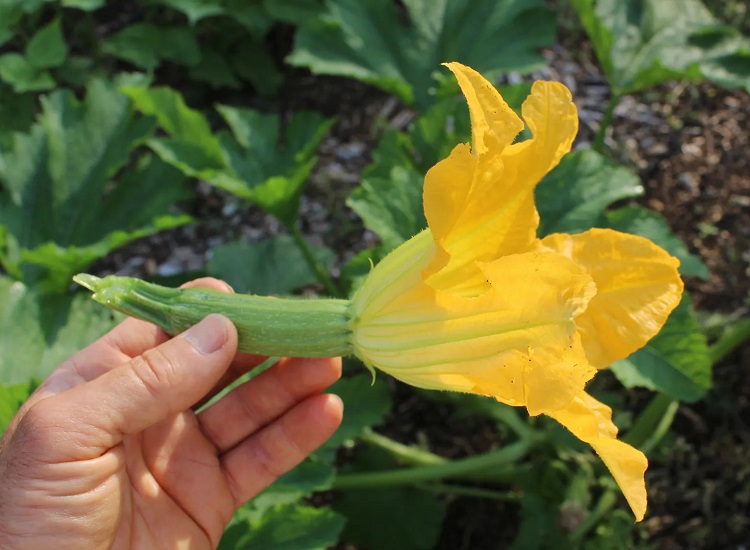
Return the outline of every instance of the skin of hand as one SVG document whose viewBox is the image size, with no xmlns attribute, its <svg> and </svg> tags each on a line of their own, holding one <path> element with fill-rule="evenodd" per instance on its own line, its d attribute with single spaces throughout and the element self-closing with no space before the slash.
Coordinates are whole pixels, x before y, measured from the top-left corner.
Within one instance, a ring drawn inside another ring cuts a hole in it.
<svg viewBox="0 0 750 550">
<path fill-rule="evenodd" d="M 320 393 L 341 375 L 341 359 L 283 359 L 266 371 L 226 394 L 223 398 L 197 414 L 194 409 L 239 376 L 261 363 L 265 357 L 236 354 L 237 336 L 234 326 L 223 316 L 212 315 L 173 339 L 149 323 L 129 318 L 59 367 L 36 391 L 17 414 L 0 443 L 0 549 L 63 549 L 100 548 L 129 549 L 215 548 L 235 510 L 305 458 L 332 435 L 342 421 L 343 405 L 339 397 Z M 231 292 L 228 285 L 214 279 L 201 279 L 187 284 Z"/>
</svg>

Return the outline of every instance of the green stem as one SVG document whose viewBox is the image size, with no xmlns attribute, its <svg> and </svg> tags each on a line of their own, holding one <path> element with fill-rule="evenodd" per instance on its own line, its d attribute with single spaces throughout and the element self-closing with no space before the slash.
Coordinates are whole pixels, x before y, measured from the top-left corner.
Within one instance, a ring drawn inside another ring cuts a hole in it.
<svg viewBox="0 0 750 550">
<path fill-rule="evenodd" d="M 302 234 L 299 228 L 296 224 L 291 224 L 286 227 L 291 235 L 296 245 L 299 249 L 318 280 L 323 285 L 331 297 L 343 297 L 343 295 L 329 275 L 328 271 L 314 254 L 307 241 Z"/>
<path fill-rule="evenodd" d="M 680 404 L 665 394 L 659 393 L 653 397 L 649 404 L 639 415 L 632 428 L 623 440 L 628 443 L 648 454 L 668 432 Z"/>
<path fill-rule="evenodd" d="M 509 464 L 515 463 L 526 455 L 536 443 L 536 439 L 528 439 L 519 441 L 499 450 L 458 460 L 448 461 L 444 463 L 401 469 L 359 473 L 343 474 L 337 477 L 334 483 L 334 489 L 354 489 L 400 485 L 408 485 L 448 478 L 465 476 L 479 472 L 486 469 L 496 469 Z"/>
<path fill-rule="evenodd" d="M 742 319 L 738 321 L 717 340 L 713 345 L 709 347 L 709 353 L 712 364 L 714 365 L 723 359 L 750 338 L 750 319 Z"/>
<path fill-rule="evenodd" d="M 469 487 L 451 484 L 433 483 L 428 484 L 417 484 L 416 487 L 426 491 L 441 493 L 447 493 L 459 496 L 465 496 L 477 498 L 483 498 L 502 501 L 518 501 L 522 495 L 515 492 L 501 491 L 475 487 Z"/>
<path fill-rule="evenodd" d="M 503 405 L 499 405 L 493 413 L 493 417 L 498 421 L 509 427 L 521 439 L 533 437 L 533 429 L 518 413 L 513 407 Z"/>
<path fill-rule="evenodd" d="M 604 113 L 599 129 L 594 138 L 592 145 L 593 149 L 600 153 L 604 153 L 604 142 L 607 130 L 611 124 L 613 119 L 614 111 L 621 97 L 620 95 L 614 92 L 611 92 L 611 96 Z"/>
<path fill-rule="evenodd" d="M 617 493 L 611 489 L 607 489 L 602 495 L 591 513 L 568 537 L 571 542 L 580 542 L 586 534 L 599 523 L 604 516 L 614 507 L 618 499 Z"/>
<path fill-rule="evenodd" d="M 155 324 L 171 335 L 181 333 L 211 314 L 217 313 L 226 316 L 236 327 L 239 339 L 238 351 L 269 356 L 312 357 L 333 357 L 353 354 L 349 314 L 349 300 L 278 298 L 251 295 L 233 294 L 202 288 L 179 289 L 165 287 L 134 278 L 113 276 L 101 278 L 81 273 L 73 279 L 95 293 L 93 297 L 96 301 L 129 315 Z"/>
<path fill-rule="evenodd" d="M 420 466 L 429 465 L 442 464 L 450 461 L 438 455 L 407 445 L 400 443 L 373 431 L 367 427 L 360 436 L 361 440 L 371 445 L 379 447 L 387 451 L 398 460 L 403 463 Z"/>
</svg>

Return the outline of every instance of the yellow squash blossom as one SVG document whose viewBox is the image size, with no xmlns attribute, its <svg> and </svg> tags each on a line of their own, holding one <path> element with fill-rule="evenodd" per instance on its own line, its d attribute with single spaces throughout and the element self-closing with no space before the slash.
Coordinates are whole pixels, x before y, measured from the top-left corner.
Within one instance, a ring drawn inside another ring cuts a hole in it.
<svg viewBox="0 0 750 550">
<path fill-rule="evenodd" d="M 584 391 L 584 386 L 603 367 L 636 351 L 658 332 L 680 299 L 683 288 L 676 259 L 645 238 L 597 228 L 578 235 L 554 234 L 540 240 L 536 235 L 539 218 L 534 201 L 534 187 L 570 149 L 578 128 L 577 110 L 566 87 L 555 82 L 535 82 L 521 112 L 533 138 L 513 143 L 524 124 L 492 85 L 477 72 L 458 63 L 449 63 L 468 102 L 472 127 L 472 143 L 459 145 L 427 173 L 424 184 L 424 208 L 429 227 L 397 248 L 375 267 L 353 298 L 351 308 L 354 353 L 363 361 L 409 384 L 423 388 L 466 392 L 489 396 L 509 405 L 526 407 L 531 415 L 548 414 L 594 448 L 615 477 L 639 522 L 647 509 L 644 475 L 648 460 L 641 452 L 616 439 L 617 429 L 611 420 L 611 410 Z"/>
<path fill-rule="evenodd" d="M 524 125 L 489 82 L 469 67 L 449 63 L 469 104 L 473 143 L 459 145 L 425 175 L 424 206 L 429 228 L 398 247 L 375 267 L 351 300 L 285 300 L 196 289 L 171 289 L 125 277 L 80 275 L 74 279 L 94 292 L 93 298 L 121 311 L 157 324 L 170 334 L 178 334 L 210 313 L 225 313 L 239 329 L 239 350 L 271 356 L 327 356 L 355 353 L 365 363 L 416 387 L 482 394 L 509 405 L 526 407 L 531 415 L 547 414 L 595 449 L 615 478 L 639 521 L 646 514 L 645 455 L 617 439 L 610 409 L 585 392 L 585 385 L 599 370 L 637 350 L 658 332 L 680 300 L 683 288 L 677 269 L 679 262 L 647 239 L 598 228 L 576 235 L 554 234 L 539 240 L 536 234 L 539 218 L 534 201 L 534 187 L 570 149 L 578 127 L 577 111 L 565 86 L 550 82 L 535 82 L 521 112 L 533 138 L 513 143 Z"/>
</svg>

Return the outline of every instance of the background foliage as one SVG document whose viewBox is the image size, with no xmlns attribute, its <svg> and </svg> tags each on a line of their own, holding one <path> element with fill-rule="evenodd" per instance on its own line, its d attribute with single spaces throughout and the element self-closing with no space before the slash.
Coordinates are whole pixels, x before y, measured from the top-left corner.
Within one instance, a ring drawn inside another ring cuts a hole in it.
<svg viewBox="0 0 750 550">
<path fill-rule="evenodd" d="M 124 6 L 97 0 L 5 0 L 0 3 L 0 266 L 0 430 L 38 383 L 67 356 L 94 340 L 119 320 L 70 286 L 71 275 L 89 269 L 99 274 L 118 266 L 142 276 L 155 274 L 126 259 L 137 244 L 174 246 L 175 228 L 193 224 L 191 245 L 211 250 L 205 263 L 186 270 L 164 268 L 156 274 L 175 284 L 203 273 L 225 279 L 241 292 L 347 294 L 378 258 L 426 226 L 420 197 L 424 172 L 470 134 L 466 106 L 440 62 L 457 59 L 500 83 L 503 94 L 517 110 L 529 89 L 529 73 L 546 65 L 542 50 L 555 46 L 558 25 L 571 25 L 589 40 L 608 84 L 610 97 L 594 139 L 563 159 L 536 189 L 542 234 L 608 227 L 649 237 L 681 259 L 683 276 L 707 280 L 710 271 L 672 231 L 664 216 L 642 207 L 643 183 L 605 144 L 618 105 L 625 96 L 670 81 L 709 81 L 731 90 L 750 90 L 750 42 L 736 16 L 720 20 L 698 0 L 569 0 L 552 9 L 540 0 L 365 0 L 140 0 Z M 508 515 L 511 548 L 640 548 L 645 531 L 634 526 L 610 477 L 592 453 L 561 428 L 486 399 L 415 392 L 380 378 L 374 382 L 352 362 L 334 389 L 347 403 L 345 423 L 327 446 L 238 511 L 219 547 L 299 550 L 332 547 L 408 550 L 434 548 L 444 531 L 462 526 L 443 524 L 449 504 L 455 497 L 501 503 Z M 748 323 L 728 324 L 718 344 L 710 349 L 687 294 L 660 334 L 643 349 L 612 366 L 614 376 L 592 388 L 600 399 L 615 406 L 627 440 L 657 459 L 670 446 L 669 428 L 679 403 L 703 399 L 711 386 L 711 365 L 748 336 Z M 324 139 L 337 121 L 318 112 L 289 108 L 288 88 L 310 76 L 359 80 L 392 96 L 413 114 L 406 128 L 374 123 L 371 132 L 377 142 L 357 184 L 329 194 L 345 198 L 320 215 L 341 221 L 343 234 L 367 234 L 371 246 L 346 247 L 317 235 L 300 215 Z M 419 437 L 424 426 L 413 427 L 408 446 L 373 429 L 391 421 L 408 399 L 471 421 L 471 428 L 484 430 L 484 441 L 465 452 L 438 453 Z M 198 244 L 202 228 L 221 225 L 221 217 L 239 209 L 273 227 L 272 235 Z M 641 388 L 639 410 L 625 408 L 627 388 Z M 208 199 L 220 201 L 220 213 L 195 206 Z"/>
</svg>

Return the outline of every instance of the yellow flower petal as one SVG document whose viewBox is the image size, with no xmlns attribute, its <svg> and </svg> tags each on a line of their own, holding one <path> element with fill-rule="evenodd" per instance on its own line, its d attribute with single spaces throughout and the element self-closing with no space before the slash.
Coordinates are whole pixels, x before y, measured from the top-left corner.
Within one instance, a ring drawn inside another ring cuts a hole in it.
<svg viewBox="0 0 750 550">
<path fill-rule="evenodd" d="M 570 92 L 563 84 L 556 82 L 538 81 L 533 83 L 530 96 L 524 101 L 522 108 L 523 118 L 533 135 L 532 139 L 514 144 L 503 151 L 503 159 L 508 177 L 522 177 L 535 186 L 543 176 L 557 165 L 562 157 L 569 152 L 578 130 L 578 114 Z"/>
<path fill-rule="evenodd" d="M 528 251 L 534 242 L 538 219 L 533 196 L 534 187 L 570 148 L 577 129 L 577 112 L 568 90 L 561 84 L 549 82 L 536 82 L 523 107 L 524 117 L 532 130 L 533 138 L 524 142 L 507 146 L 505 142 L 517 131 L 506 112 L 507 106 L 488 82 L 477 73 L 457 70 L 452 64 L 469 104 L 474 132 L 473 155 L 466 145 L 456 147 L 450 156 L 433 167 L 426 175 L 424 190 L 425 214 L 437 244 L 443 251 L 429 268 L 427 282 L 434 287 L 464 296 L 477 296 L 488 289 L 476 262 L 490 261 L 501 256 Z M 503 132 L 499 127 L 503 122 L 512 126 Z"/>
<path fill-rule="evenodd" d="M 504 257 L 480 267 L 491 289 L 477 298 L 465 298 L 435 289 L 425 284 L 416 284 L 412 290 L 404 292 L 400 282 L 392 278 L 396 272 L 388 265 L 381 272 L 381 263 L 373 270 L 363 288 L 353 299 L 355 352 L 364 361 L 407 383 L 424 388 L 470 392 L 491 395 L 508 404 L 526 406 L 533 415 L 564 406 L 579 392 L 596 371 L 587 363 L 577 335 L 574 319 L 585 308 L 595 289 L 590 277 L 578 265 L 559 254 L 535 252 Z M 411 264 L 405 264 L 406 276 L 414 283 Z M 409 241 L 390 255 L 401 256 L 401 249 L 413 246 Z M 387 287 L 392 283 L 401 290 L 392 293 Z"/>
<path fill-rule="evenodd" d="M 453 72 L 463 93 L 466 98 L 469 108 L 472 132 L 472 150 L 475 155 L 485 154 L 489 149 L 498 153 L 505 147 L 513 142 L 516 137 L 524 128 L 524 124 L 508 105 L 497 90 L 478 72 L 459 63 L 454 62 L 443 64 Z"/>
<path fill-rule="evenodd" d="M 566 255 L 585 268 L 597 285 L 597 293 L 584 313 L 577 317 L 576 321 L 589 362 L 597 368 L 604 368 L 614 361 L 628 356 L 657 334 L 681 299 L 683 285 L 678 272 L 679 261 L 647 239 L 606 229 L 594 229 L 577 235 L 553 234 L 542 240 L 542 246 Z"/>
<path fill-rule="evenodd" d="M 533 189 L 519 190 L 513 181 L 506 181 L 501 156 L 490 153 L 477 158 L 472 155 L 466 145 L 456 147 L 449 157 L 431 168 L 426 175 L 424 189 L 424 204 L 427 221 L 439 247 L 444 251 L 429 268 L 428 283 L 437 288 L 465 296 L 476 296 L 487 290 L 487 283 L 476 262 L 490 261 L 502 255 L 523 252 L 529 249 L 535 241 L 538 216 L 534 203 Z"/>
<path fill-rule="evenodd" d="M 568 429 L 577 437 L 592 446 L 608 468 L 617 482 L 636 517 L 636 521 L 641 521 L 644 517 L 647 505 L 647 498 L 644 475 L 649 462 L 643 453 L 627 444 L 616 439 L 617 429 L 611 420 L 611 409 L 582 391 L 565 409 L 546 413 Z"/>
</svg>

